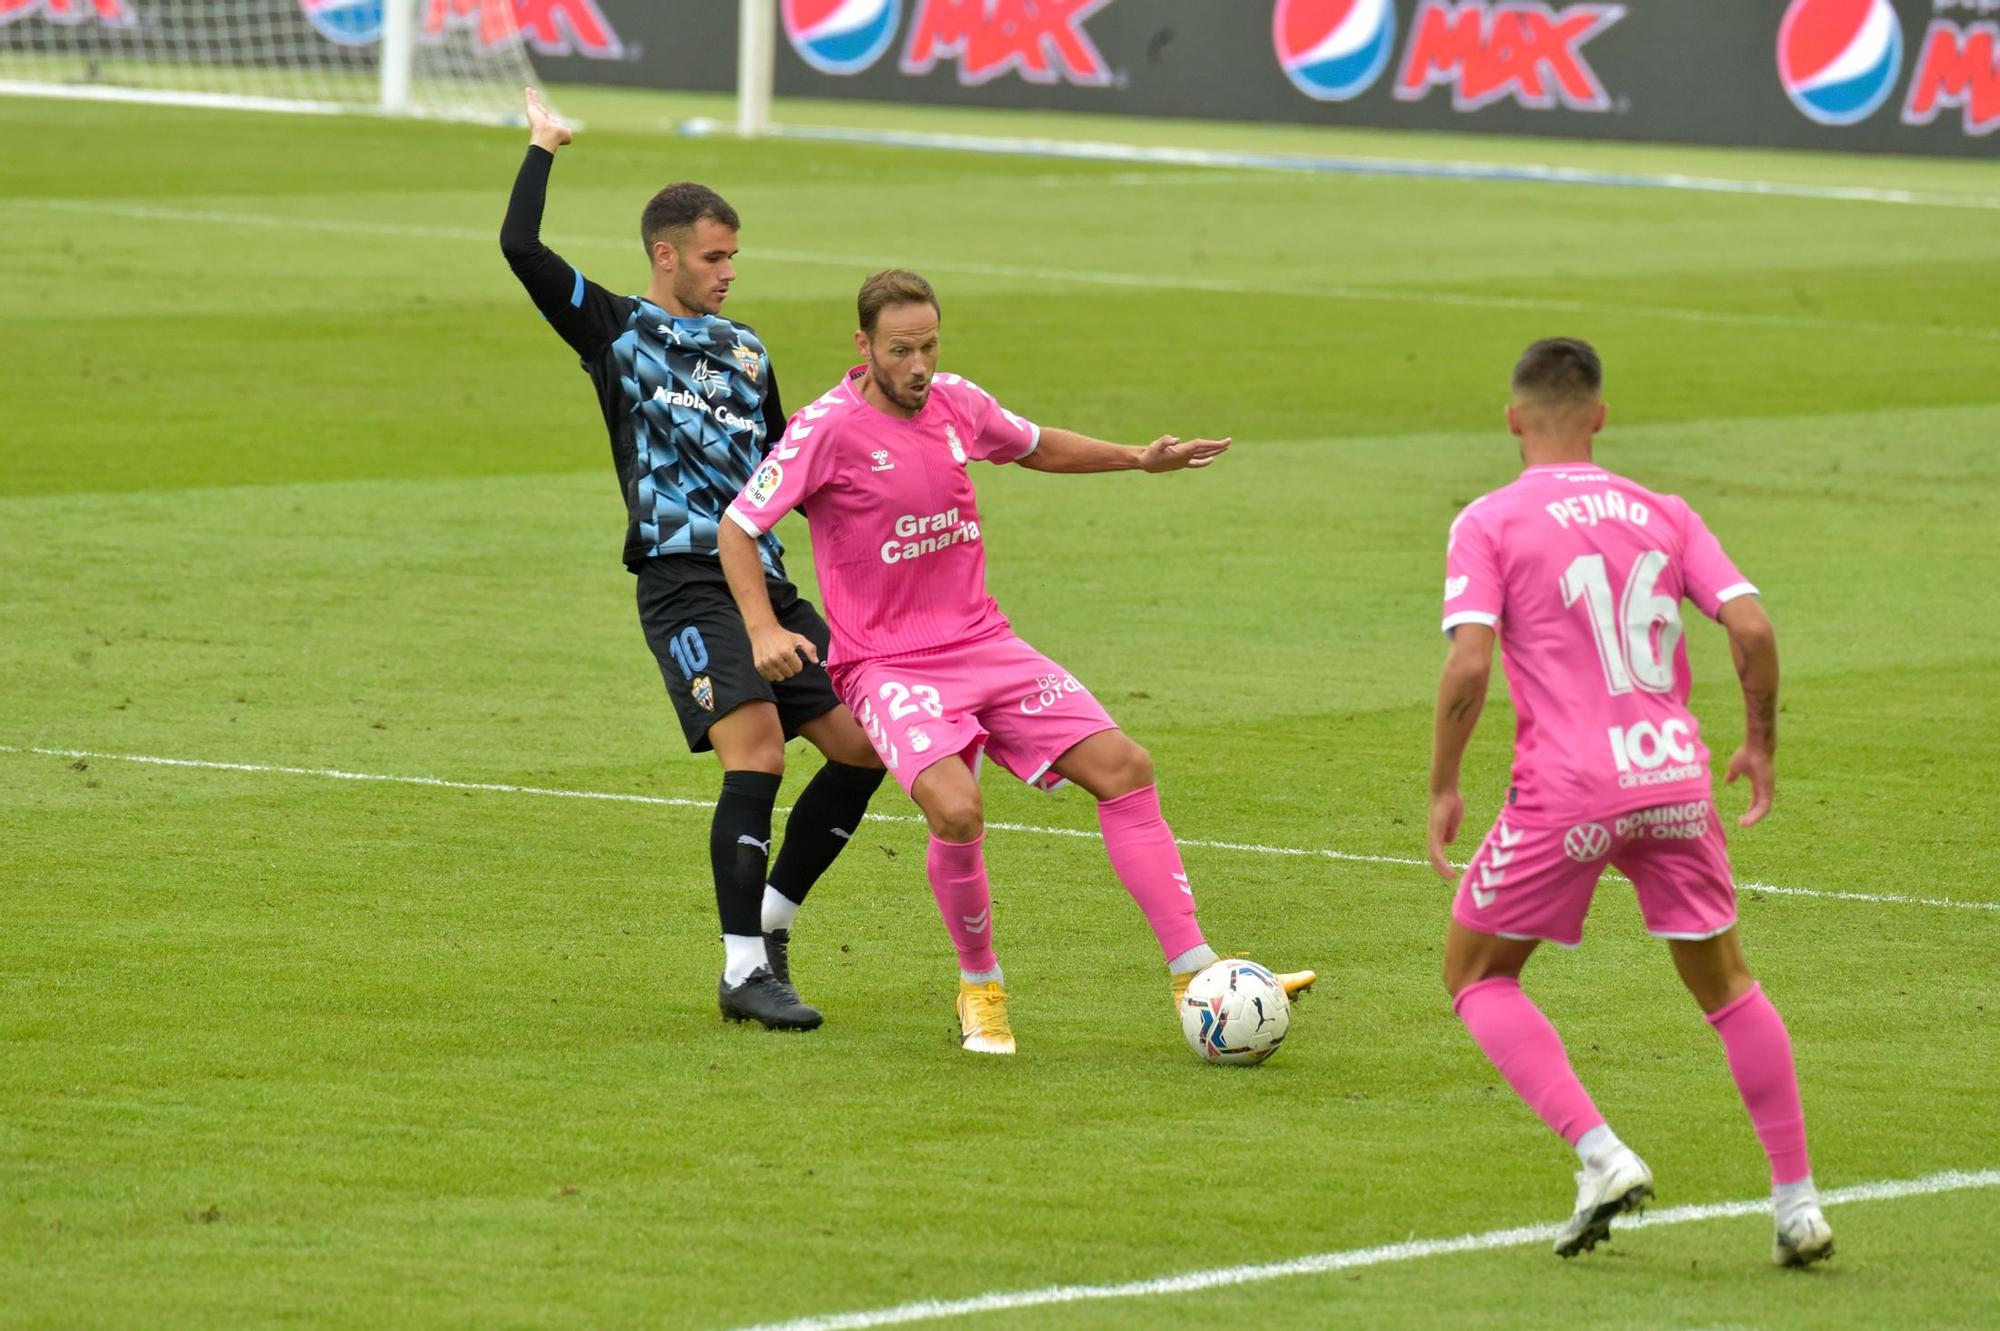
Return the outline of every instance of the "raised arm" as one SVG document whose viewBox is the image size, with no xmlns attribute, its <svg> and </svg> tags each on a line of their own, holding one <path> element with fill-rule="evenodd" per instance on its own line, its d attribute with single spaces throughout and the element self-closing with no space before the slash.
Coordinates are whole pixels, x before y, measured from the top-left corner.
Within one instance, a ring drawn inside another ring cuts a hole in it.
<svg viewBox="0 0 2000 1331">
<path fill-rule="evenodd" d="M 1779 665 L 1774 628 L 1756 596 L 1744 595 L 1722 604 L 1718 617 L 1728 634 L 1732 656 L 1744 698 L 1746 721 L 1745 739 L 1728 764 L 1725 781 L 1732 783 L 1745 774 L 1751 779 L 1752 801 L 1738 822 L 1745 828 L 1761 820 L 1771 809 L 1775 791 L 1776 716 L 1779 681 Z"/>
<path fill-rule="evenodd" d="M 621 330 L 624 311 L 620 300 L 601 287 L 587 281 L 577 269 L 542 242 L 539 232 L 555 152 L 572 140 L 573 131 L 554 118 L 533 89 L 527 89 L 524 100 L 532 139 L 516 178 L 500 233 L 500 247 L 510 266 L 540 312 L 579 356 L 590 357 L 602 350 Z"/>
<path fill-rule="evenodd" d="M 1490 676 L 1492 651 L 1497 636 L 1492 628 L 1476 623 L 1461 623 L 1452 630 L 1451 644 L 1440 683 L 1435 713 L 1428 827 L 1428 854 L 1434 870 L 1449 883 L 1456 877 L 1443 848 L 1455 841 L 1465 811 L 1458 784 L 1463 755 L 1483 708 Z"/>
<path fill-rule="evenodd" d="M 1018 460 L 1020 466 L 1054 474 L 1078 474 L 1138 469 L 1153 473 L 1208 466 L 1232 444 L 1229 438 L 1217 440 L 1198 439 L 1183 441 L 1173 436 L 1162 436 L 1144 447 L 1128 446 L 1095 439 L 1069 430 L 1045 427 L 1034 450 Z"/>
</svg>

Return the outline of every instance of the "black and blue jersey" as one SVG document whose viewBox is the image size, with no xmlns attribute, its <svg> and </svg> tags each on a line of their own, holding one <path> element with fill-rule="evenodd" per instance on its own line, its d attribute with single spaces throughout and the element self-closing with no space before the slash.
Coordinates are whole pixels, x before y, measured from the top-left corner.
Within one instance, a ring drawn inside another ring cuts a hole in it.
<svg viewBox="0 0 2000 1331">
<path fill-rule="evenodd" d="M 553 154 L 531 146 L 517 178 L 501 234 L 501 246 L 514 272 L 549 323 L 578 356 L 596 388 L 629 518 L 623 558 L 635 573 L 646 560 L 677 554 L 718 558 L 719 525 L 725 508 L 745 485 L 786 422 L 768 352 L 750 327 L 716 316 L 678 318 L 639 296 L 618 296 L 590 281 L 540 240 L 539 230 Z M 782 545 L 769 535 L 758 543 L 767 575 L 783 581 Z"/>
</svg>

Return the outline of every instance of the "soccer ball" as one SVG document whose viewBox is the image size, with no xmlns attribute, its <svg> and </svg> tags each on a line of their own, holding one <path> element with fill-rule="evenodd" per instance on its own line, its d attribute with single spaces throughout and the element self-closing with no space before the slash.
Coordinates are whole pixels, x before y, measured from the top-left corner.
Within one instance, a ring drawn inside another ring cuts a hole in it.
<svg viewBox="0 0 2000 1331">
<path fill-rule="evenodd" d="M 1274 1053 L 1287 1035 L 1291 1015 L 1288 995 L 1270 970 L 1255 962 L 1239 958 L 1214 962 L 1191 979 L 1179 1008 L 1183 1031 L 1192 1049 L 1209 1063 L 1257 1064 Z"/>
</svg>

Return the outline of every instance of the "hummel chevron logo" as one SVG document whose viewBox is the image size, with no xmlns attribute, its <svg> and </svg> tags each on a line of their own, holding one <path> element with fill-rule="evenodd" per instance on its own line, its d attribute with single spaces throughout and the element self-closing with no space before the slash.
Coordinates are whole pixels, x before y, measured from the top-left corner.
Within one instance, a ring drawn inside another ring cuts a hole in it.
<svg viewBox="0 0 2000 1331">
<path fill-rule="evenodd" d="M 1179 886 L 1182 892 L 1192 897 L 1192 889 L 1189 883 L 1188 875 L 1184 873 L 1173 873 L 1171 876 Z"/>
<path fill-rule="evenodd" d="M 974 916 L 962 916 L 962 921 L 968 932 L 975 933 L 982 933 L 986 931 L 990 922 L 990 908 Z"/>
<path fill-rule="evenodd" d="M 1503 820 L 1496 828 L 1495 844 L 1487 849 L 1486 864 L 1478 868 L 1479 884 L 1469 885 L 1477 907 L 1483 909 L 1489 906 L 1497 895 L 1497 888 L 1505 882 L 1505 868 L 1515 856 L 1511 848 L 1518 846 L 1526 834 L 1508 828 Z"/>
</svg>

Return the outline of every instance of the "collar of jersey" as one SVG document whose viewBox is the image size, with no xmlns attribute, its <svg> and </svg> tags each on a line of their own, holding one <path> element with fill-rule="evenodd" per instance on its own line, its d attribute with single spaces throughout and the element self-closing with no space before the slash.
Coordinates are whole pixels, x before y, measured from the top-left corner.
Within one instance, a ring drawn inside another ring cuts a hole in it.
<svg viewBox="0 0 2000 1331">
<path fill-rule="evenodd" d="M 720 316 L 709 315 L 683 316 L 672 314 L 643 297 L 638 297 L 641 308 L 653 322 L 667 321 L 684 333 L 706 332 Z"/>
</svg>

